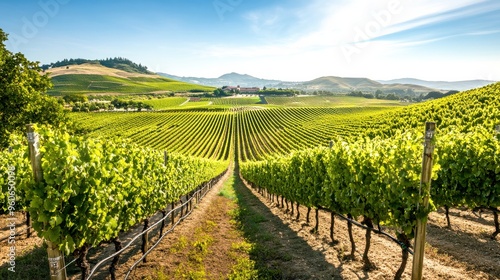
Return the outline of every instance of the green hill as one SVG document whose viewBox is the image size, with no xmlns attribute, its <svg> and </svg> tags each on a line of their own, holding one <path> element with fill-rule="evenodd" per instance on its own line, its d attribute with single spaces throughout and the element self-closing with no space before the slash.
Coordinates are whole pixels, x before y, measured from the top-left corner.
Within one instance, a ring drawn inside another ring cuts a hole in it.
<svg viewBox="0 0 500 280">
<path fill-rule="evenodd" d="M 135 63 L 128 59 L 119 57 L 114 58 L 109 58 L 100 60 L 96 60 L 82 59 L 81 58 L 75 59 L 66 59 L 49 64 L 42 65 L 41 67 L 43 70 L 47 70 L 51 68 L 64 67 L 77 65 L 88 64 L 93 64 L 105 66 L 105 67 L 117 69 L 132 73 L 151 74 L 155 74 L 148 70 L 147 67 L 140 64 Z"/>
<path fill-rule="evenodd" d="M 114 68 L 105 67 L 99 64 L 89 63 L 78 65 L 70 65 L 49 69 L 48 71 L 54 86 L 48 93 L 52 95 L 79 94 L 108 94 L 112 95 L 127 94 L 161 93 L 176 92 L 211 92 L 216 88 L 205 86 L 186 83 L 162 77 L 157 75 L 134 73 Z"/>
<path fill-rule="evenodd" d="M 385 84 L 366 78 L 348 78 L 332 76 L 325 76 L 327 77 L 322 77 L 303 83 L 299 88 L 306 90 L 321 90 L 337 92 L 363 91 L 374 92 L 380 90 L 386 93 L 396 93 L 400 94 L 410 92 L 427 93 L 431 91 L 437 91 L 434 89 L 418 85 L 406 84 Z"/>
</svg>

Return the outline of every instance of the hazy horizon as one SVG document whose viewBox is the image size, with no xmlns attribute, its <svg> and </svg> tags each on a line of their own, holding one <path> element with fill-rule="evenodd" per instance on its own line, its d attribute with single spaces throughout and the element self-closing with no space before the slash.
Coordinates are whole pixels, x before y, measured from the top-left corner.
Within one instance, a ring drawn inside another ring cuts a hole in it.
<svg viewBox="0 0 500 280">
<path fill-rule="evenodd" d="M 232 72 L 249 75 L 260 78 L 290 81 L 305 81 L 323 76 L 364 77 L 376 80 L 411 78 L 433 81 L 500 80 L 500 53 L 497 48 L 500 43 L 500 2 L 491 0 L 483 1 L 465 0 L 425 1 L 398 0 L 378 1 L 297 1 L 260 0 L 160 1 L 131 1 L 109 2 L 65 0 L 22 1 L 0 2 L 0 26 L 9 36 L 6 46 L 11 51 L 24 53 L 28 59 L 48 63 L 68 58 L 102 59 L 109 57 L 124 57 L 147 66 L 151 71 L 168 73 L 173 75 L 214 78 Z"/>
</svg>

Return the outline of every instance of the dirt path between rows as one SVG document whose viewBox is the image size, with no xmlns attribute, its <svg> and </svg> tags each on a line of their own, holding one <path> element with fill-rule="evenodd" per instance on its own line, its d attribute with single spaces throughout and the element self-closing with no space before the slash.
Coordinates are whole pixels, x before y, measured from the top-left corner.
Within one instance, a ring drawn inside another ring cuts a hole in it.
<svg viewBox="0 0 500 280">
<path fill-rule="evenodd" d="M 321 252 L 314 250 L 280 219 L 272 213 L 268 207 L 246 188 L 238 177 L 233 177 L 231 186 L 237 198 L 233 201 L 220 195 L 222 186 L 213 189 L 178 230 L 176 229 L 149 258 L 151 261 L 140 266 L 133 274 L 133 279 L 228 279 L 232 272 L 240 272 L 238 279 L 332 279 L 339 275 L 334 267 L 328 264 Z M 205 257 L 202 264 L 198 264 L 192 259 L 193 252 L 188 245 L 195 243 L 199 238 L 198 233 L 212 223 L 217 225 L 215 230 L 209 232 L 213 244 L 209 248 L 210 252 Z M 234 256 L 235 244 L 247 244 L 249 249 L 240 251 L 240 259 L 250 259 L 249 265 L 241 267 Z M 204 274 L 196 274 L 201 266 Z M 185 268 L 191 266 L 191 270 Z"/>
</svg>

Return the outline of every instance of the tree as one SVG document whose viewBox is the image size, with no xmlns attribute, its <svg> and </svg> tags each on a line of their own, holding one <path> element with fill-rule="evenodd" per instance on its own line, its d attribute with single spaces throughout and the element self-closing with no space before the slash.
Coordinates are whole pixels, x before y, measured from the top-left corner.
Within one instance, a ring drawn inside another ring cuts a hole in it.
<svg viewBox="0 0 500 280">
<path fill-rule="evenodd" d="M 436 99 L 441 98 L 445 96 L 442 92 L 436 91 L 432 91 L 428 93 L 424 98 L 425 99 Z"/>
<path fill-rule="evenodd" d="M 62 105 L 54 98 L 47 95 L 46 92 L 52 85 L 48 74 L 40 75 L 41 69 L 38 62 L 32 62 L 26 59 L 22 53 L 13 53 L 7 50 L 4 43 L 8 39 L 7 34 L 0 28 L 0 148 L 5 148 L 8 144 L 10 134 L 16 131 L 24 132 L 26 123 L 34 123 L 58 125 L 65 122 L 67 118 Z"/>
<path fill-rule="evenodd" d="M 84 95 L 80 94 L 68 94 L 63 96 L 63 100 L 67 103 L 84 102 L 88 102 L 88 97 Z"/>
</svg>

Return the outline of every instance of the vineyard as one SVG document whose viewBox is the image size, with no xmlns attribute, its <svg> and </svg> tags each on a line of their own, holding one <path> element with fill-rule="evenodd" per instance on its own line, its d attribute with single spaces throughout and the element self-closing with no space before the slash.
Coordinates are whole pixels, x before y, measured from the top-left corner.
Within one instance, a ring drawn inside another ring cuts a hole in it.
<svg viewBox="0 0 500 280">
<path fill-rule="evenodd" d="M 385 112 L 399 109 L 394 107 L 342 108 L 284 108 L 252 109 L 243 107 L 242 110 L 204 110 L 198 109 L 157 112 L 104 113 L 86 114 L 72 113 L 73 118 L 80 123 L 84 129 L 90 131 L 90 136 L 114 136 L 127 138 L 138 144 L 158 149 L 164 149 L 194 156 L 227 160 L 230 156 L 232 131 L 238 131 L 235 135 L 240 159 L 245 160 L 255 160 L 274 153 L 285 154 L 295 149 L 314 147 L 318 145 L 327 145 L 329 140 L 336 135 L 349 136 L 354 134 Z"/>
<path fill-rule="evenodd" d="M 173 153 L 166 154 L 117 139 L 110 141 L 98 138 L 72 137 L 67 133 L 45 128 L 35 128 L 36 137 L 28 141 L 40 142 L 40 161 L 38 166 L 43 174 L 43 178 L 33 178 L 26 167 L 30 165 L 27 151 L 21 144 L 22 140 L 16 137 L 13 141 L 15 150 L 2 158 L 2 162 L 8 162 L 13 170 L 19 170 L 15 178 L 20 193 L 16 197 L 16 209 L 25 209 L 30 213 L 34 231 L 68 256 L 77 250 L 81 257 L 80 263 L 84 279 L 89 269 L 85 257 L 89 248 L 97 246 L 103 242 L 115 239 L 121 231 L 125 231 L 178 201 L 183 196 L 194 192 L 196 188 L 220 174 L 227 168 L 228 162 L 196 158 Z M 6 205 L 11 205 L 10 198 L 2 197 L 2 207 L 6 212 Z"/>
<path fill-rule="evenodd" d="M 179 106 L 184 103 L 188 101 L 188 98 L 180 97 L 175 97 L 173 98 L 164 98 L 158 99 L 144 100 L 143 103 L 150 105 L 157 110 L 163 110 Z"/>
<path fill-rule="evenodd" d="M 188 111 L 184 112 L 153 112 L 131 113 L 116 113 L 78 114 L 73 115 L 82 123 L 84 129 L 91 131 L 90 136 L 113 136 L 130 139 L 140 145 L 162 150 L 174 151 L 193 156 L 222 160 L 229 159 L 232 146 L 231 139 L 233 131 L 234 116 L 228 112 L 209 112 Z"/>
<path fill-rule="evenodd" d="M 363 260 L 367 269 L 373 266 L 368 254 L 372 232 L 389 235 L 402 250 L 403 259 L 395 278 L 402 276 L 415 234 L 416 221 L 441 207 L 445 208 L 448 226 L 450 208 L 490 211 L 494 216 L 490 234 L 494 240 L 500 232 L 498 217 L 500 202 L 500 137 L 494 129 L 500 122 L 500 83 L 482 88 L 464 92 L 442 99 L 406 106 L 394 106 L 386 101 L 360 106 L 352 105 L 353 100 L 334 97 L 266 97 L 268 104 L 258 104 L 261 98 L 202 99 L 198 102 L 186 102 L 185 98 L 148 101 L 161 112 L 122 112 L 72 113 L 71 117 L 86 132 L 86 136 L 71 136 L 66 132 L 44 127 L 35 127 L 40 136 L 41 167 L 43 171 L 43 183 L 34 183 L 29 165 L 26 140 L 21 137 L 12 137 L 13 152 L 3 152 L 0 157 L 2 172 L 8 173 L 8 164 L 15 167 L 18 190 L 16 205 L 29 211 L 36 232 L 68 255 L 75 251 L 81 253 L 106 241 L 115 239 L 119 234 L 178 201 L 180 197 L 193 192 L 197 187 L 222 173 L 234 157 L 239 164 L 242 178 L 278 205 L 299 209 L 299 205 L 313 209 L 331 212 L 331 238 L 334 242 L 334 215 L 348 220 L 352 257 L 356 250 L 351 227 L 355 223 L 367 230 Z M 421 190 L 423 124 L 429 121 L 436 122 L 431 190 L 427 192 Z M 0 200 L 4 212 L 8 211 L 8 191 L 3 191 Z M 421 206 L 428 195 L 432 201 L 428 207 Z M 3 189 L 7 186 L 7 178 L 0 178 Z"/>
</svg>

